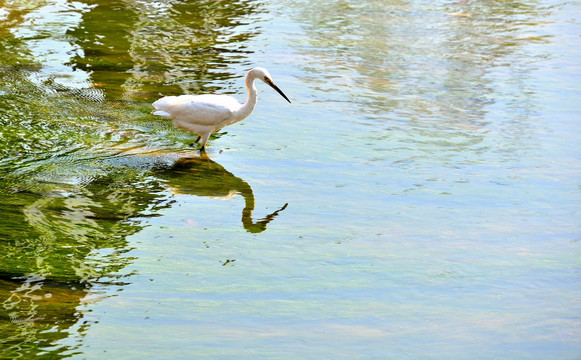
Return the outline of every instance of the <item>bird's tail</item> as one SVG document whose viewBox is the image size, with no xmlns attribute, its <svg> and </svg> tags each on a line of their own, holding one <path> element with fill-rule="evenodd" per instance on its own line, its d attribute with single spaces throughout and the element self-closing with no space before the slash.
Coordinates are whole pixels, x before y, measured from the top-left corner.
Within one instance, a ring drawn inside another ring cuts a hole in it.
<svg viewBox="0 0 581 360">
<path fill-rule="evenodd" d="M 165 97 L 160 99 L 156 101 L 151 105 L 156 109 L 152 111 L 152 114 L 166 118 L 171 118 L 171 116 L 169 112 L 168 112 L 164 109 L 170 102 L 175 97 L 171 96 L 173 97 Z"/>
<path fill-rule="evenodd" d="M 152 111 L 153 116 L 154 115 L 161 116 L 165 118 L 171 118 L 171 115 L 165 111 L 161 110 L 156 110 Z"/>
</svg>

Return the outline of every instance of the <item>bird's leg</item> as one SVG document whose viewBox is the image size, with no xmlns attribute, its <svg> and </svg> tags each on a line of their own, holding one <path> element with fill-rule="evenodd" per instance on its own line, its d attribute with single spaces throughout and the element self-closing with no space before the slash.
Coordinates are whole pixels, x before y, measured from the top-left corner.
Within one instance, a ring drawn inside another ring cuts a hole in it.
<svg viewBox="0 0 581 360">
<path fill-rule="evenodd" d="M 196 143 L 198 143 L 201 138 L 201 136 L 198 136 L 198 137 L 194 142 L 189 145 L 189 146 L 193 148 L 194 147 Z"/>
<path fill-rule="evenodd" d="M 200 150 L 201 152 L 205 152 L 206 141 L 207 143 L 208 139 L 209 138 L 211 133 L 208 133 L 201 136 L 202 138 L 202 145 Z"/>
</svg>

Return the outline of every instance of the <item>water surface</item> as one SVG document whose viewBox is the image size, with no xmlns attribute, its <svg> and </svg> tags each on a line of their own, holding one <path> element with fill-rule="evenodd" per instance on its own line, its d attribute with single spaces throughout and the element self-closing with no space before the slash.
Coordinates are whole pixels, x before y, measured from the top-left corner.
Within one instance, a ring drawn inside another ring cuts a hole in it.
<svg viewBox="0 0 581 360">
<path fill-rule="evenodd" d="M 579 4 L 562 2 L 289 1 L 46 1 L 0 2 L 0 345 L 0 358 L 92 359 L 193 358 L 357 358 L 440 359 L 463 358 L 576 359 L 580 357 L 579 201 L 581 92 Z M 151 102 L 163 95 L 216 92 L 245 99 L 243 73 L 256 64 L 267 67 L 292 104 L 260 84 L 260 102 L 251 117 L 216 134 L 210 139 L 207 158 L 187 146 L 196 137 L 171 127 L 171 123 L 150 115 Z"/>
</svg>

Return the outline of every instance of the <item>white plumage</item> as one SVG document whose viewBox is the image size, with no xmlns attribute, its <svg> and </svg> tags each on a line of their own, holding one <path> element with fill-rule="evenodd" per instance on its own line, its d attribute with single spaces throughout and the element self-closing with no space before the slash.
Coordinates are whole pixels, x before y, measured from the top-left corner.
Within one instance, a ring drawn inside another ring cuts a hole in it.
<svg viewBox="0 0 581 360">
<path fill-rule="evenodd" d="M 171 96 L 163 97 L 152 104 L 156 108 L 152 113 L 172 120 L 175 127 L 200 135 L 196 141 L 202 140 L 201 150 L 205 149 L 206 142 L 212 133 L 224 127 L 242 120 L 250 115 L 257 102 L 257 90 L 254 83 L 255 79 L 260 79 L 273 88 L 290 103 L 290 101 L 286 96 L 274 83 L 268 71 L 263 68 L 257 67 L 250 70 L 246 76 L 246 85 L 248 96 L 245 104 L 240 104 L 235 98 L 225 95 L 191 95 Z"/>
</svg>

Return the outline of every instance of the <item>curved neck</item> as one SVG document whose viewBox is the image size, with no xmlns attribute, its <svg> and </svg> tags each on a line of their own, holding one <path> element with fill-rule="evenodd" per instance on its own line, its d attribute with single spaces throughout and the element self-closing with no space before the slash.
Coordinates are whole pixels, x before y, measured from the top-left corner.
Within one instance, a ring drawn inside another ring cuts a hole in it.
<svg viewBox="0 0 581 360">
<path fill-rule="evenodd" d="M 237 117 L 239 121 L 245 118 L 250 115 L 256 105 L 258 93 L 255 84 L 254 85 L 255 78 L 250 72 L 246 77 L 246 85 L 248 96 L 246 101 L 238 111 Z"/>
</svg>

